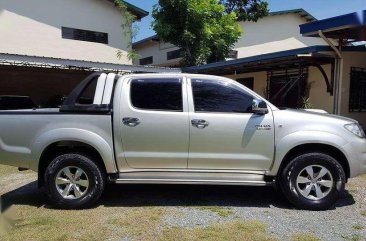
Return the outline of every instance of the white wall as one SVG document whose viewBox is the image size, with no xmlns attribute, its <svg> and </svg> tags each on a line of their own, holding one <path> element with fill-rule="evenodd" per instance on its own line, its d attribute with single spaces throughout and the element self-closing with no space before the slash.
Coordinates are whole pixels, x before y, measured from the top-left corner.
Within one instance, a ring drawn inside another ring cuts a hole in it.
<svg viewBox="0 0 366 241">
<path fill-rule="evenodd" d="M 174 66 L 179 64 L 180 58 L 171 60 L 167 60 L 167 52 L 173 51 L 178 49 L 178 48 L 171 44 L 158 41 L 148 41 L 148 42 L 140 44 L 140 45 L 133 47 L 139 52 L 137 53 L 141 56 L 139 57 L 142 58 L 153 56 L 153 61 L 152 65 L 163 66 Z M 137 65 L 139 64 L 139 59 L 138 59 L 133 62 L 133 63 Z"/>
<path fill-rule="evenodd" d="M 306 20 L 297 13 L 289 13 L 280 15 L 268 16 L 256 22 L 241 22 L 239 23 L 243 31 L 242 35 L 233 48 L 238 51 L 238 58 L 242 58 L 252 56 L 269 53 L 317 45 L 327 45 L 322 39 L 318 38 L 302 37 L 300 33 L 299 25 L 306 23 Z M 161 43 L 155 41 L 150 41 L 136 46 L 135 48 L 141 56 L 141 58 L 153 56 L 154 60 L 153 65 L 159 65 L 170 66 L 175 64 L 179 61 L 167 61 L 166 56 L 166 52 L 173 50 L 178 48 L 171 46 L 170 49 L 160 47 Z M 138 64 L 138 60 L 133 63 Z"/>
<path fill-rule="evenodd" d="M 127 47 L 130 38 L 122 34 L 122 26 L 121 28 L 122 17 L 119 10 L 111 2 L 104 0 L 36 0 L 29 1 L 20 0 L 0 0 L 0 53 L 6 53 L 72 59 L 125 64 L 130 63 L 127 59 Z M 105 44 L 73 40 L 66 39 L 62 39 L 61 31 L 61 27 L 67 27 L 108 33 L 109 37 L 109 45 Z M 123 57 L 120 61 L 116 56 L 118 49 L 123 50 Z"/>
<path fill-rule="evenodd" d="M 242 35 L 238 42 L 235 45 L 234 49 L 238 51 L 238 58 L 240 58 L 262 54 L 270 53 L 299 48 L 316 45 L 327 45 L 322 39 L 318 38 L 302 37 L 300 33 L 299 25 L 306 23 L 306 20 L 296 13 L 291 13 L 289 14 L 284 14 L 280 15 L 268 16 L 255 22 L 241 22 L 239 23 L 243 31 Z"/>
</svg>

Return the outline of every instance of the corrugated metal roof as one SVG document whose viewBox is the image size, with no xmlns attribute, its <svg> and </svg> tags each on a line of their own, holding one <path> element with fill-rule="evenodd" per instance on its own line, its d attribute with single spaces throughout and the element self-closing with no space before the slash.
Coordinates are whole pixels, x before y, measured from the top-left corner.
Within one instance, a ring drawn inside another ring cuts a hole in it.
<svg viewBox="0 0 366 241">
<path fill-rule="evenodd" d="M 88 68 L 104 70 L 115 70 L 135 72 L 152 72 L 156 73 L 169 72 L 181 73 L 181 69 L 173 68 L 150 66 L 128 65 L 111 63 L 86 61 L 71 59 L 65 59 L 48 57 L 36 56 L 22 55 L 14 54 L 0 53 L 0 61 L 11 61 L 23 63 L 26 67 L 27 63 L 33 64 L 57 66 L 67 66 L 83 68 Z"/>
<path fill-rule="evenodd" d="M 181 70 L 184 72 L 195 73 L 206 70 L 213 69 L 219 69 L 227 67 L 232 67 L 239 66 L 245 64 L 258 62 L 259 63 L 262 61 L 268 61 L 282 58 L 286 57 L 295 56 L 303 54 L 332 51 L 331 47 L 318 45 L 319 46 L 314 46 L 295 49 L 266 54 L 259 55 L 250 57 L 242 58 L 234 60 L 217 62 L 204 65 L 188 67 Z M 341 49 L 344 51 L 366 51 L 366 46 L 346 46 Z"/>
</svg>

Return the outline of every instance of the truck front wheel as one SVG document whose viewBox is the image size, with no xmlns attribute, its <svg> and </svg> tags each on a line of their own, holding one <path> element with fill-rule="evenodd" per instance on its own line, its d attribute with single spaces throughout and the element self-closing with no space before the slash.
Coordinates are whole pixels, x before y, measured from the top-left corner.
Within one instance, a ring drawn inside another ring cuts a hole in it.
<svg viewBox="0 0 366 241">
<path fill-rule="evenodd" d="M 89 157 L 84 154 L 74 153 L 70 153 L 68 154 L 64 154 L 57 157 L 50 163 L 45 172 L 45 187 L 47 195 L 52 203 L 54 205 L 61 208 L 72 209 L 76 209 L 89 207 L 99 199 L 103 192 L 105 185 L 105 175 L 100 167 Z"/>
<path fill-rule="evenodd" d="M 283 192 L 287 199 L 298 208 L 310 210 L 321 210 L 328 209 L 333 206 L 338 199 L 340 193 L 344 190 L 346 177 L 342 166 L 332 157 L 323 153 L 307 153 L 296 157 L 283 169 L 280 180 L 280 185 Z"/>
</svg>

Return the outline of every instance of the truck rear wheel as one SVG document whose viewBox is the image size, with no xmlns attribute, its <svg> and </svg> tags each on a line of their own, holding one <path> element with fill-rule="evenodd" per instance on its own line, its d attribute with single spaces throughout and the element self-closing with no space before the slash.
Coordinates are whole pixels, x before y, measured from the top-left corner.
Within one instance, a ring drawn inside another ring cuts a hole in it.
<svg viewBox="0 0 366 241">
<path fill-rule="evenodd" d="M 52 203 L 57 207 L 69 209 L 76 209 L 89 207 L 97 201 L 103 193 L 105 185 L 105 175 L 101 168 L 89 157 L 84 154 L 74 153 L 64 154 L 57 157 L 50 163 L 45 172 L 45 186 L 47 195 Z"/>
<path fill-rule="evenodd" d="M 340 164 L 332 157 L 326 154 L 320 153 L 307 153 L 294 158 L 284 169 L 282 172 L 280 180 L 280 186 L 287 199 L 298 208 L 310 210 L 323 210 L 328 209 L 333 206 L 338 199 L 340 193 L 344 190 L 346 178 L 344 171 Z"/>
</svg>

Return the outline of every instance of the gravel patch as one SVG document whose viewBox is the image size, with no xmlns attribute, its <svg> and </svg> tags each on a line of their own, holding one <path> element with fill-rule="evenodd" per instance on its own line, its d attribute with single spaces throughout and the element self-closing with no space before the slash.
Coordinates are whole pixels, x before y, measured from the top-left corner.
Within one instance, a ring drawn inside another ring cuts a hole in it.
<svg viewBox="0 0 366 241">
<path fill-rule="evenodd" d="M 154 207 L 160 208 L 165 212 L 157 229 L 163 229 L 172 227 L 185 228 L 207 227 L 214 224 L 230 222 L 236 220 L 242 221 L 257 220 L 266 224 L 268 233 L 280 240 L 291 240 L 294 234 L 309 233 L 325 241 L 366 240 L 366 176 L 351 179 L 347 186 L 347 191 L 343 193 L 341 198 L 331 210 L 314 212 L 293 209 L 277 190 L 266 187 L 211 186 L 169 185 L 109 185 L 100 202 L 99 206 L 111 210 L 106 219 L 113 218 L 116 210 L 142 209 Z M 40 207 L 45 206 L 46 199 L 35 183 L 36 173 L 12 173 L 5 176 L 0 177 L 0 192 L 9 205 L 26 205 Z M 134 240 L 133 238 L 120 236 L 119 240 Z M 222 208 L 226 212 L 219 212 Z"/>
<path fill-rule="evenodd" d="M 274 190 L 263 190 L 263 198 L 255 197 L 251 200 L 245 199 L 247 206 L 244 204 L 241 206 L 231 206 L 229 201 L 225 207 L 220 203 L 218 208 L 229 208 L 233 211 L 231 215 L 227 217 L 221 217 L 217 214 L 208 210 L 201 210 L 194 207 L 175 207 L 177 213 L 183 213 L 183 215 L 177 216 L 169 216 L 164 218 L 164 224 L 171 227 L 192 228 L 199 226 L 206 227 L 213 224 L 236 220 L 248 221 L 249 220 L 258 220 L 266 224 L 268 228 L 268 233 L 275 236 L 280 240 L 291 240 L 292 235 L 299 233 L 309 233 L 323 240 L 335 241 L 354 240 L 366 240 L 366 217 L 364 212 L 366 209 L 366 182 L 364 177 L 360 178 L 351 179 L 347 187 L 352 188 L 344 193 L 333 209 L 325 211 L 313 211 L 297 210 L 288 205 L 286 201 L 277 196 Z M 272 201 L 268 202 L 269 195 L 273 197 Z M 247 190 L 246 194 L 250 194 L 250 189 L 243 188 Z M 248 205 L 253 203 L 257 201 L 257 205 Z M 207 203 L 211 205 L 216 203 Z"/>
</svg>

